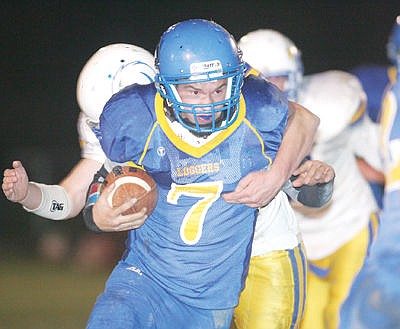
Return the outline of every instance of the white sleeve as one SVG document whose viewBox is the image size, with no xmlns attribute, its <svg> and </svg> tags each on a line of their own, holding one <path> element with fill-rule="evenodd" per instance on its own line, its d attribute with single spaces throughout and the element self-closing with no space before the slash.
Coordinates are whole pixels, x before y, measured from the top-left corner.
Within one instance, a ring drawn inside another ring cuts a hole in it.
<svg viewBox="0 0 400 329">
<path fill-rule="evenodd" d="M 96 136 L 92 128 L 98 128 L 98 123 L 91 121 L 89 117 L 82 112 L 81 112 L 78 119 L 77 127 L 79 135 L 79 139 L 81 150 L 81 157 L 83 158 L 92 159 L 102 163 L 105 161 L 106 157 Z"/>
<path fill-rule="evenodd" d="M 351 138 L 350 142 L 353 148 L 355 155 L 362 158 L 370 165 L 375 169 L 379 171 L 383 171 L 379 148 L 380 150 L 380 124 L 372 121 L 367 115 L 363 115 L 363 117 L 358 123 L 351 127 Z"/>
</svg>

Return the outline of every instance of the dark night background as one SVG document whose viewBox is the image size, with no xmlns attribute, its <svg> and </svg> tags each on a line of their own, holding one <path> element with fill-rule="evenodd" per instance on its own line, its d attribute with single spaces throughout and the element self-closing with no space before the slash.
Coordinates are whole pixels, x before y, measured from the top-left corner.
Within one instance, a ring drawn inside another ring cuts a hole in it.
<svg viewBox="0 0 400 329">
<path fill-rule="evenodd" d="M 80 70 L 87 60 L 98 48 L 111 43 L 125 42 L 142 46 L 152 52 L 162 32 L 169 26 L 179 21 L 191 18 L 201 18 L 212 19 L 222 25 L 238 39 L 249 31 L 261 28 L 273 28 L 285 34 L 293 40 L 302 51 L 306 74 L 332 69 L 347 70 L 356 65 L 368 62 L 386 64 L 385 44 L 396 15 L 400 13 L 400 1 L 212 1 L 83 1 L 27 1 L 3 2 L 0 6 L 1 32 L 1 103 L 0 156 L 1 172 L 11 165 L 11 160 L 18 159 L 23 161 L 32 180 L 54 184 L 59 182 L 79 159 L 79 147 L 75 124 L 78 112 L 75 96 L 75 83 Z M 80 227 L 79 218 L 68 223 L 54 223 L 25 213 L 20 206 L 8 202 L 2 193 L 0 200 L 1 219 L 0 244 L 1 249 L 11 250 L 18 246 L 31 247 L 31 241 L 39 231 L 50 226 L 73 231 Z"/>
</svg>

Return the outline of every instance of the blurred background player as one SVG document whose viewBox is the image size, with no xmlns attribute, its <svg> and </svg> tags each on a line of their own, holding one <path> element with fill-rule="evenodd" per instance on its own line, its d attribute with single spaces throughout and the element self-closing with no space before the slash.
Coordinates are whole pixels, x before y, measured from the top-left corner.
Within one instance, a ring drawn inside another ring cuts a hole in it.
<svg viewBox="0 0 400 329">
<path fill-rule="evenodd" d="M 92 55 L 83 68 L 78 78 L 77 85 L 77 100 L 81 110 L 77 124 L 81 149 L 81 159 L 65 178 L 57 185 L 49 185 L 32 182 L 28 182 L 28 175 L 20 161 L 13 161 L 13 169 L 5 169 L 2 188 L 5 195 L 10 201 L 20 203 L 27 211 L 52 220 L 60 220 L 72 218 L 78 215 L 85 204 L 87 190 L 92 180 L 93 175 L 99 170 L 105 160 L 105 156 L 96 136 L 99 122 L 99 117 L 106 102 L 114 93 L 125 87 L 134 83 L 145 84 L 154 82 L 154 57 L 146 50 L 138 46 L 126 44 L 112 44 L 101 48 Z M 76 260 L 81 266 L 85 266 L 108 263 L 117 257 L 123 245 L 116 249 L 115 241 L 122 241 L 116 236 L 108 236 L 85 233 L 78 246 Z M 112 221 L 95 223 L 104 231 L 120 231 L 138 227 L 143 223 L 133 215 L 121 216 L 122 209 L 116 209 Z M 47 248 L 55 247 L 51 244 Z M 125 204 L 124 208 L 130 206 Z"/>
<path fill-rule="evenodd" d="M 399 242 L 400 234 L 400 112 L 400 37 L 393 50 L 396 61 L 396 79 L 394 83 L 386 93 L 383 102 L 380 122 L 381 126 L 381 146 L 384 172 L 385 176 L 385 188 L 383 201 L 382 221 L 376 241 L 372 247 L 371 253 L 355 282 L 348 298 L 342 308 L 341 315 L 340 329 L 370 329 L 374 328 L 387 329 L 400 327 L 400 315 L 398 311 L 398 306 L 400 302 L 400 264 L 399 260 L 400 254 Z M 395 24 L 399 28 L 400 21 L 398 17 Z"/>
<path fill-rule="evenodd" d="M 385 90 L 389 84 L 394 82 L 396 74 L 396 50 L 400 42 L 400 16 L 397 16 L 390 32 L 386 47 L 386 52 L 389 65 L 367 64 L 363 64 L 353 68 L 350 72 L 358 77 L 367 95 L 367 113 L 372 120 L 379 123 L 380 119 L 380 113 L 383 97 Z M 370 166 L 366 166 L 364 161 L 362 159 L 358 159 L 359 166 L 362 167 L 364 176 L 369 182 L 376 198 L 379 207 L 382 208 L 382 202 L 384 187 L 384 178 L 382 173 L 374 171 Z"/>
<path fill-rule="evenodd" d="M 384 92 L 389 83 L 395 81 L 396 73 L 396 50 L 400 42 L 400 16 L 397 16 L 390 32 L 386 46 L 386 53 L 389 64 L 387 65 L 365 64 L 353 68 L 350 72 L 358 77 L 363 86 L 368 98 L 367 105 L 367 113 L 374 122 L 379 122 L 382 103 Z"/>
<path fill-rule="evenodd" d="M 265 29 L 251 32 L 241 38 L 239 45 L 243 52 L 244 59 L 253 67 L 259 70 L 269 79 L 285 91 L 320 117 L 321 123 L 317 133 L 316 142 L 310 156 L 326 162 L 334 167 L 336 174 L 333 197 L 329 204 L 319 209 L 313 209 L 296 205 L 295 209 L 305 244 L 309 266 L 306 309 L 301 328 L 337 328 L 339 307 L 345 298 L 353 280 L 360 268 L 366 255 L 371 238 L 369 231 L 369 218 L 377 209 L 376 203 L 366 181 L 361 175 L 356 163 L 355 153 L 373 164 L 375 168 L 380 169 L 377 159 L 378 149 L 376 138 L 377 130 L 363 115 L 363 107 L 365 103 L 365 95 L 360 84 L 356 78 L 348 73 L 339 71 L 330 71 L 305 77 L 302 82 L 302 68 L 300 52 L 292 41 L 276 31 Z M 376 226 L 376 216 L 372 216 L 372 223 Z M 348 196 L 353 195 L 354 199 Z"/>
</svg>

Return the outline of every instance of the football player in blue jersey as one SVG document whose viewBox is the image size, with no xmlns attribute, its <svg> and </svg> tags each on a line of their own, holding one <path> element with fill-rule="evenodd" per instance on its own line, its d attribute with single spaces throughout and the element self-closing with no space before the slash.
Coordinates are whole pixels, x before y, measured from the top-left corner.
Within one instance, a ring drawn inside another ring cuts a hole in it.
<svg viewBox="0 0 400 329">
<path fill-rule="evenodd" d="M 102 48 L 92 55 L 85 65 L 80 74 L 77 87 L 77 99 L 82 110 L 78 123 L 78 127 L 82 151 L 82 159 L 67 178 L 57 186 L 50 186 L 32 182 L 28 183 L 28 177 L 22 164 L 18 162 L 14 163 L 14 168 L 5 170 L 3 182 L 3 190 L 6 196 L 12 201 L 21 203 L 27 211 L 31 211 L 40 216 L 54 220 L 67 219 L 75 215 L 83 205 L 85 198 L 83 192 L 88 186 L 85 176 L 94 174 L 104 160 L 104 154 L 93 132 L 96 131 L 101 111 L 106 100 L 115 92 L 132 83 L 147 83 L 152 81 L 152 67 L 154 60 L 148 52 L 136 46 L 124 44 L 113 44 Z M 331 179 L 333 175 L 332 169 L 318 161 L 308 161 L 299 167 L 294 174 L 300 175 L 298 179 L 294 181 L 294 185 L 322 183 Z M 130 216 L 120 216 L 121 212 L 132 204 L 128 203 L 117 210 L 109 209 L 114 214 L 111 219 L 104 217 L 105 221 L 96 222 L 96 226 L 90 227 L 96 231 L 122 231 L 135 228 L 141 225 L 145 218 L 140 216 L 141 221 L 136 221 L 137 214 Z M 271 235 L 276 234 L 276 225 L 288 226 L 288 234 L 293 235 L 289 224 L 293 218 L 286 204 L 288 199 L 280 192 L 271 202 L 271 206 L 263 208 L 262 214 L 266 214 L 265 209 L 273 209 L 268 215 L 275 224 L 268 227 Z M 46 198 L 55 199 L 57 203 L 65 205 L 62 213 L 45 212 L 48 208 Z M 306 191 L 304 201 L 310 200 L 310 193 L 320 202 L 319 188 L 317 188 L 317 195 L 310 190 L 291 191 L 291 193 L 299 193 L 299 199 L 302 200 L 302 194 Z M 65 188 L 66 194 L 63 198 L 63 192 L 57 196 L 52 190 L 58 188 L 62 192 Z M 263 239 L 269 240 L 263 232 Z M 281 233 L 279 240 L 285 239 Z M 94 168 L 87 166 L 93 163 Z M 272 246 L 276 243 L 268 242 Z M 259 248 L 256 242 L 255 249 Z M 287 186 L 283 190 L 288 191 Z M 277 215 L 281 213 L 281 218 Z"/>
<path fill-rule="evenodd" d="M 397 16 L 389 35 L 388 41 L 386 45 L 386 55 L 390 65 L 366 64 L 360 65 L 352 69 L 350 72 L 358 77 L 367 95 L 367 112 L 372 120 L 379 123 L 380 119 L 380 114 L 383 96 L 385 91 L 389 85 L 395 81 L 396 71 L 396 51 L 400 46 L 400 16 Z M 363 159 L 358 159 L 358 164 L 364 175 L 369 182 L 380 209 L 383 205 L 384 181 L 383 174 L 376 171 L 363 161 Z"/>
<path fill-rule="evenodd" d="M 381 135 L 382 155 L 385 177 L 385 188 L 383 201 L 382 220 L 376 241 L 371 250 L 371 255 L 362 269 L 353 286 L 350 294 L 342 308 L 341 315 L 340 329 L 371 329 L 375 328 L 386 329 L 400 327 L 400 315 L 398 311 L 398 306 L 400 302 L 400 265 L 399 261 L 400 253 L 399 241 L 400 233 L 400 104 L 400 41 L 394 50 L 397 66 L 397 73 L 396 80 L 386 93 L 382 104 L 381 121 Z M 399 31 L 399 42 L 400 40 L 400 25 L 398 25 Z M 396 24 L 400 24 L 398 19 Z"/>
<path fill-rule="evenodd" d="M 115 95 L 107 102 L 100 118 L 100 142 L 107 157 L 115 163 L 130 163 L 146 170 L 156 180 L 159 193 L 157 206 L 140 228 L 130 232 L 125 255 L 108 279 L 105 290 L 98 298 L 88 323 L 88 328 L 229 328 L 231 317 L 246 276 L 257 208 L 268 203 L 283 186 L 310 148 L 319 119 L 297 104 L 288 102 L 282 93 L 266 80 L 251 74 L 244 78 L 245 65 L 234 39 L 224 28 L 211 21 L 196 19 L 176 23 L 162 35 L 156 53 L 156 85 L 130 86 Z M 94 204 L 88 203 L 84 213 L 85 221 L 94 223 L 109 206 L 105 202 L 106 190 Z"/>
</svg>

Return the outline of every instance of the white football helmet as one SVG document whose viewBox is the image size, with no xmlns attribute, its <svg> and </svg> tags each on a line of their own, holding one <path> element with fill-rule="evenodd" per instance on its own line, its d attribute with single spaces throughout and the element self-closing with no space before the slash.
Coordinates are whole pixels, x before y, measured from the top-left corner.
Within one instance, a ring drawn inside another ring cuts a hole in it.
<svg viewBox="0 0 400 329">
<path fill-rule="evenodd" d="M 345 128 L 351 124 L 353 119 L 358 118 L 358 115 L 362 115 L 365 108 L 367 97 L 360 82 L 356 76 L 345 71 L 333 70 L 323 72 L 305 76 L 299 97 L 299 103 L 304 106 L 320 118 L 320 124 L 318 128 L 316 139 L 316 143 L 322 143 L 330 140 L 342 132 Z"/>
<path fill-rule="evenodd" d="M 291 40 L 282 34 L 274 30 L 268 29 L 260 29 L 248 33 L 240 39 L 238 44 L 243 53 L 243 59 L 251 66 L 259 71 L 268 78 L 277 77 L 286 77 L 287 81 L 283 90 L 289 99 L 295 101 L 297 100 L 297 92 L 302 80 L 303 74 L 303 66 L 301 58 L 301 52 Z"/>
<path fill-rule="evenodd" d="M 89 117 L 92 122 L 97 123 L 104 106 L 113 94 L 125 87 L 132 84 L 147 84 L 153 82 L 155 74 L 154 63 L 154 58 L 152 54 L 143 48 L 134 45 L 122 44 L 112 44 L 101 48 L 92 55 L 84 66 L 78 78 L 77 85 L 77 100 L 81 110 Z"/>
</svg>

